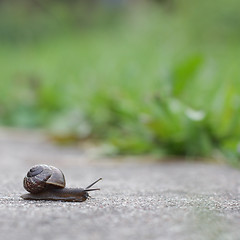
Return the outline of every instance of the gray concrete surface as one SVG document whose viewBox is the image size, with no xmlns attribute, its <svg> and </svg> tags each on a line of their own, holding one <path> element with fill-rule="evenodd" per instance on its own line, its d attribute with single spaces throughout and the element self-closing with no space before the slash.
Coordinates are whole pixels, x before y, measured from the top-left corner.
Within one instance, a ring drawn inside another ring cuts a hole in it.
<svg viewBox="0 0 240 240">
<path fill-rule="evenodd" d="M 53 239 L 121 240 L 129 239 L 134 240 L 148 239 L 179 240 L 240 240 L 240 171 L 225 166 L 201 163 L 185 163 L 181 162 L 159 163 L 128 161 L 106 161 L 98 157 L 90 149 L 72 148 L 65 148 L 52 145 L 42 134 L 11 131 L 0 129 L 0 218 L 0 239 Z M 25 192 L 22 186 L 23 177 L 31 166 L 40 163 L 44 163 L 56 166 L 62 169 L 65 174 L 68 186 L 77 187 L 84 187 L 99 177 L 103 177 L 103 181 L 98 184 L 102 191 L 91 193 L 92 198 L 82 203 L 31 201 L 24 201 L 19 196 Z"/>
</svg>

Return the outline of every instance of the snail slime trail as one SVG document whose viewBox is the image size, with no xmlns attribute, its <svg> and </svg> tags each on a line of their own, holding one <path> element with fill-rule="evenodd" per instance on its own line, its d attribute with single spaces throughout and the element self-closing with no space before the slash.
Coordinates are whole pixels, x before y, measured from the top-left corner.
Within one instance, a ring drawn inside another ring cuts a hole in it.
<svg viewBox="0 0 240 240">
<path fill-rule="evenodd" d="M 59 169 L 55 167 L 42 164 L 38 165 L 32 167 L 24 178 L 23 183 L 24 188 L 30 193 L 20 196 L 26 200 L 38 200 L 59 201 L 80 202 L 84 201 L 90 197 L 88 192 L 92 191 L 101 190 L 98 188 L 90 188 L 103 178 L 100 178 L 89 185 L 85 188 L 65 188 L 66 183 L 65 178 L 63 172 Z"/>
</svg>

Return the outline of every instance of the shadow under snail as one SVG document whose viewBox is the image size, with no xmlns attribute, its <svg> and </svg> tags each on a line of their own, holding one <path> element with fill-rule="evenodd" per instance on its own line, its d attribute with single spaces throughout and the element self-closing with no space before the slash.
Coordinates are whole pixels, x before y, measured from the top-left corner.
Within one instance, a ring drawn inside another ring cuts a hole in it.
<svg viewBox="0 0 240 240">
<path fill-rule="evenodd" d="M 92 191 L 101 190 L 98 188 L 90 188 L 95 184 L 103 178 L 100 178 L 85 188 L 65 188 L 66 183 L 65 182 L 65 178 L 61 170 L 55 167 L 41 164 L 43 165 L 37 165 L 32 167 L 29 171 L 25 177 L 23 181 L 23 187 L 30 193 L 20 196 L 26 200 L 44 200 L 61 201 L 80 202 L 84 201 L 90 197 L 88 192 Z"/>
</svg>

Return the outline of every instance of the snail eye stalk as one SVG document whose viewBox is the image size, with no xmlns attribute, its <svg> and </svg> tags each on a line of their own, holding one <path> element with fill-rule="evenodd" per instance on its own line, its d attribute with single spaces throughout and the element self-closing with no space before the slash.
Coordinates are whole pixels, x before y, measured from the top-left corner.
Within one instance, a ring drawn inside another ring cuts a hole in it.
<svg viewBox="0 0 240 240">
<path fill-rule="evenodd" d="M 101 178 L 100 178 L 85 188 L 85 190 L 89 189 L 90 190 L 89 188 L 93 186 L 95 184 L 101 180 L 103 179 Z M 98 188 L 97 190 L 99 190 Z"/>
<path fill-rule="evenodd" d="M 100 188 L 97 188 L 93 189 L 84 189 L 84 191 L 89 192 L 89 191 L 93 191 L 100 190 Z"/>
</svg>

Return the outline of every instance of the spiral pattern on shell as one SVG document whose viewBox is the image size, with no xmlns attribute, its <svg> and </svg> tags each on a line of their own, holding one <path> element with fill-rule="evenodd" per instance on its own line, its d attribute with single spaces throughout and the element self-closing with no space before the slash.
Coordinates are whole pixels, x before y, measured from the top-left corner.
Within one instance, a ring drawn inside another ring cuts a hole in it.
<svg viewBox="0 0 240 240">
<path fill-rule="evenodd" d="M 33 193 L 38 193 L 46 190 L 52 187 L 59 188 L 64 188 L 66 183 L 65 182 L 65 178 L 61 170 L 55 167 L 42 164 L 41 165 L 37 165 L 32 167 L 24 178 L 23 183 L 24 187 L 28 192 Z"/>
</svg>

